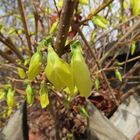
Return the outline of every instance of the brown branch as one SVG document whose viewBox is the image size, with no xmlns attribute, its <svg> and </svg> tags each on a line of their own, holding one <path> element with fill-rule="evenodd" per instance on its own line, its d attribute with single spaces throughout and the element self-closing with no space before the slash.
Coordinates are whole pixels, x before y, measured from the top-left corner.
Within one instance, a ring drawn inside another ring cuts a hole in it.
<svg viewBox="0 0 140 140">
<path fill-rule="evenodd" d="M 0 32 L 0 42 L 1 42 L 13 51 L 17 56 L 20 60 L 24 61 L 24 59 L 21 53 L 20 52 L 13 43 L 9 37 L 7 38 L 5 38 Z"/>
<path fill-rule="evenodd" d="M 31 0 L 31 4 L 32 6 L 33 12 L 35 23 L 35 28 L 34 26 L 35 30 L 34 28 L 35 32 L 35 39 L 37 43 L 38 41 L 38 24 L 39 26 L 38 22 L 39 24 L 39 19 L 40 17 L 38 11 L 37 13 L 37 8 L 33 0 Z M 36 48 L 34 48 L 34 51 L 36 51 Z"/>
<path fill-rule="evenodd" d="M 11 56 L 5 54 L 4 52 L 0 50 L 0 56 L 1 56 L 5 59 L 9 61 L 10 63 L 14 63 L 15 62 L 15 58 L 14 60 Z"/>
<path fill-rule="evenodd" d="M 55 47 L 59 55 L 63 54 L 64 50 L 65 43 L 69 29 L 73 15 L 76 3 L 77 3 L 77 0 L 64 0 L 62 9 L 61 13 L 60 20 L 57 33 Z"/>
<path fill-rule="evenodd" d="M 16 29 L 16 33 L 21 42 L 23 46 L 26 46 L 26 43 L 25 45 L 23 38 L 21 37 L 23 36 L 19 34 L 17 30 Z"/>
<path fill-rule="evenodd" d="M 29 30 L 28 30 L 26 17 L 24 12 L 24 8 L 22 2 L 22 0 L 18 0 L 18 5 L 20 14 L 22 19 L 23 25 L 25 32 L 26 37 L 29 49 L 30 56 L 32 53 L 31 42 L 30 37 Z"/>
<path fill-rule="evenodd" d="M 110 5 L 113 1 L 114 0 L 108 0 L 107 2 L 103 2 L 102 5 L 101 5 L 96 9 L 94 13 L 91 14 L 91 12 L 88 16 L 87 19 L 84 20 L 79 23 L 82 25 L 86 22 L 92 19 L 94 15 L 95 16 L 96 15 L 106 7 Z"/>
<path fill-rule="evenodd" d="M 53 0 L 57 13 L 58 15 L 59 13 L 59 12 L 56 2 L 56 0 Z"/>
<path fill-rule="evenodd" d="M 15 65 L 24 69 L 24 70 L 28 70 L 27 69 L 24 65 L 20 64 L 17 64 L 15 60 L 17 60 L 12 57 L 8 55 L 2 51 L 0 49 L 0 56 L 1 56 L 6 60 L 7 60 L 11 63 L 15 64 Z"/>
<path fill-rule="evenodd" d="M 34 12 L 35 25 L 35 39 L 37 43 L 38 41 L 38 25 L 39 19 L 38 21 L 39 17 L 39 16 L 37 12 L 35 11 Z"/>
<path fill-rule="evenodd" d="M 131 70 L 127 72 L 123 77 L 123 78 L 127 78 L 126 77 L 131 75 L 140 67 L 140 63 L 137 63 L 130 69 Z M 128 82 L 128 79 L 126 79 L 122 82 L 124 83 L 120 86 L 119 90 L 120 88 L 120 92 L 121 91 L 124 89 Z"/>
<path fill-rule="evenodd" d="M 133 16 L 131 17 L 127 20 L 119 24 L 115 27 L 113 29 L 107 30 L 107 31 L 103 33 L 98 37 L 97 38 L 95 42 L 96 42 L 107 35 L 108 34 L 115 30 L 116 29 L 118 29 L 122 27 L 123 25 L 136 18 L 137 17 Z"/>
<path fill-rule="evenodd" d="M 90 51 L 92 55 L 94 60 L 95 60 L 95 64 L 96 63 L 99 70 L 101 69 L 100 66 L 100 64 L 99 64 L 95 54 L 94 52 L 88 43 L 85 37 L 80 28 L 78 28 L 78 32 L 81 37 Z"/>
<path fill-rule="evenodd" d="M 108 56 L 114 51 L 118 48 L 119 43 L 126 39 L 132 32 L 134 29 L 135 31 L 136 27 L 137 29 L 140 24 L 140 19 L 136 24 L 129 29 L 117 42 L 108 50 L 100 60 L 100 64 L 104 64 L 103 63 Z M 114 56 L 112 60 L 113 61 L 119 53 L 119 51 L 116 51 Z"/>
<path fill-rule="evenodd" d="M 90 51 L 94 59 L 99 70 L 101 70 L 101 67 L 98 61 L 94 52 L 88 43 L 84 35 L 80 29 L 81 28 L 78 28 L 78 32 L 83 40 Z M 101 71 L 102 76 L 104 79 L 107 85 L 109 90 L 112 97 L 112 98 L 116 104 L 117 105 L 119 105 L 118 101 L 117 101 L 112 88 L 110 85 L 110 84 L 104 72 L 105 71 Z"/>
<path fill-rule="evenodd" d="M 25 97 L 26 93 L 25 90 L 22 90 L 14 87 L 14 90 L 21 95 L 24 95 Z M 39 101 L 40 101 L 40 97 L 37 95 L 35 95 L 35 99 Z"/>
</svg>

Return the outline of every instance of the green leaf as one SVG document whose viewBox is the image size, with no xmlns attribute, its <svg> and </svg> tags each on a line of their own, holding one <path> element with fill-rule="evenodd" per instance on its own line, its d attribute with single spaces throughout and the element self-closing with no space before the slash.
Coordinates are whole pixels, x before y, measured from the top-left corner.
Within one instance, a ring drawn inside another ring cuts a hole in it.
<svg viewBox="0 0 140 140">
<path fill-rule="evenodd" d="M 10 28 L 8 32 L 9 35 L 14 33 L 16 30 L 15 28 Z"/>
<path fill-rule="evenodd" d="M 87 5 L 89 4 L 89 0 L 79 0 L 80 4 Z"/>
<path fill-rule="evenodd" d="M 95 82 L 95 87 L 97 91 L 99 90 L 100 86 L 100 84 L 99 77 L 96 77 Z"/>
<path fill-rule="evenodd" d="M 58 21 L 55 21 L 52 25 L 52 27 L 50 29 L 50 35 L 53 35 L 55 32 L 58 26 Z"/>
<path fill-rule="evenodd" d="M 93 19 L 94 24 L 102 28 L 103 28 L 107 29 L 108 21 L 102 16 L 97 15 L 97 17 L 96 15 Z"/>
<path fill-rule="evenodd" d="M 134 43 L 132 43 L 130 50 L 131 48 L 131 55 L 133 55 L 136 49 L 136 44 Z"/>
<path fill-rule="evenodd" d="M 80 111 L 84 116 L 88 118 L 89 116 L 88 112 L 87 111 L 84 107 L 80 107 Z"/>
<path fill-rule="evenodd" d="M 22 68 L 18 68 L 18 74 L 21 79 L 24 79 L 25 77 L 25 73 L 23 69 Z"/>
<path fill-rule="evenodd" d="M 31 86 L 31 84 L 28 84 L 25 91 L 26 93 L 27 103 L 30 105 L 32 105 L 34 101 L 34 92 Z"/>
<path fill-rule="evenodd" d="M 46 65 L 45 71 L 47 78 L 54 86 L 57 90 L 61 90 L 66 87 L 68 87 L 71 92 L 72 95 L 74 91 L 74 87 L 73 80 L 71 70 L 69 64 L 67 64 L 64 60 L 60 58 L 51 46 L 49 44 L 48 48 L 47 63 L 47 67 Z"/>
<path fill-rule="evenodd" d="M 40 98 L 40 103 L 42 108 L 46 108 L 49 103 L 48 93 L 47 86 L 46 84 L 41 84 L 40 91 L 39 90 Z"/>
<path fill-rule="evenodd" d="M 96 38 L 97 32 L 95 31 L 93 31 L 91 37 L 91 41 L 95 41 L 95 36 Z"/>
<path fill-rule="evenodd" d="M 20 36 L 23 32 L 23 30 L 22 29 L 18 29 L 17 31 Z"/>
<path fill-rule="evenodd" d="M 74 83 L 78 89 L 80 93 L 80 95 L 86 98 L 91 95 L 90 94 L 92 88 L 92 84 L 90 74 L 90 72 L 82 54 L 82 46 L 80 42 L 78 41 L 74 41 L 71 46 L 72 55 L 71 62 L 71 72 L 73 76 L 74 82 Z"/>
<path fill-rule="evenodd" d="M 14 95 L 15 91 L 10 88 L 9 87 L 7 95 L 7 99 L 6 99 L 8 107 L 11 107 L 11 109 L 14 105 Z"/>
<path fill-rule="evenodd" d="M 37 49 L 40 50 L 45 49 L 50 45 L 52 44 L 52 36 L 46 36 L 48 37 L 44 36 L 46 37 L 44 38 L 39 42 L 38 47 Z"/>
<path fill-rule="evenodd" d="M 122 78 L 121 73 L 117 70 L 119 69 L 115 70 L 115 74 L 116 78 L 122 82 Z"/>
<path fill-rule="evenodd" d="M 29 64 L 29 58 L 27 57 L 26 59 L 25 57 L 24 66 L 28 66 L 26 65 Z"/>
<path fill-rule="evenodd" d="M 42 61 L 43 61 L 41 52 L 39 51 L 37 51 L 31 58 L 31 59 L 28 72 L 27 72 L 29 80 L 32 80 L 40 73 L 41 69 Z"/>
</svg>

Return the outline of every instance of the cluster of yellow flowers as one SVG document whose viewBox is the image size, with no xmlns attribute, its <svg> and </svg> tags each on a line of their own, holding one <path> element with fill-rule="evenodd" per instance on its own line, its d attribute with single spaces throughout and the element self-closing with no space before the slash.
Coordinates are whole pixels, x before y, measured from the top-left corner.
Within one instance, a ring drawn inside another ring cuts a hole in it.
<svg viewBox="0 0 140 140">
<path fill-rule="evenodd" d="M 77 93 L 78 90 L 80 94 L 80 95 L 87 98 L 90 94 L 91 88 L 91 82 L 90 73 L 88 67 L 85 62 L 82 53 L 82 47 L 80 42 L 78 41 L 76 41 L 71 44 L 71 51 L 72 55 L 70 65 L 61 58 L 58 55 L 54 50 L 51 45 L 51 43 L 49 43 L 47 49 L 48 47 L 47 61 L 47 65 L 45 69 L 45 73 L 46 75 L 48 80 L 52 83 L 56 90 L 62 90 L 66 91 L 72 96 L 76 95 Z M 40 51 L 37 51 L 32 57 L 30 63 L 28 73 L 28 77 L 31 81 L 32 80 L 40 73 L 42 62 L 42 55 Z M 41 85 L 40 94 L 41 105 L 44 109 L 45 106 L 49 104 L 48 98 L 49 97 L 44 95 L 48 94 L 47 92 L 47 88 L 45 84 L 44 83 L 42 87 Z M 30 91 L 32 91 L 30 85 L 28 85 L 26 89 L 27 97 L 27 102 L 32 105 L 32 100 L 28 97 L 30 96 L 31 97 L 32 96 Z M 46 105 L 43 104 L 43 102 L 46 102 Z"/>
</svg>

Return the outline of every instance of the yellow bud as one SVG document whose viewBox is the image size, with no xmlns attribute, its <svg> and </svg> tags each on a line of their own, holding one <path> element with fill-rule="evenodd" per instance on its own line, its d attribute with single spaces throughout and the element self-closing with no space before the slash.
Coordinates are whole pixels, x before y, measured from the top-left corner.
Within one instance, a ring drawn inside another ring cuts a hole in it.
<svg viewBox="0 0 140 140">
<path fill-rule="evenodd" d="M 59 57 L 50 45 L 48 48 L 48 52 L 47 65 L 45 69 L 45 72 L 48 79 L 54 86 L 56 89 L 60 90 L 66 87 L 68 87 L 72 94 L 74 92 L 74 88 L 73 79 L 71 72 L 70 66 L 60 58 Z"/>
<path fill-rule="evenodd" d="M 119 79 L 122 83 L 122 78 L 121 73 L 117 70 L 119 69 L 115 70 L 115 75 L 117 79 L 118 77 L 118 81 Z"/>
<path fill-rule="evenodd" d="M 31 84 L 28 84 L 26 88 L 26 93 L 27 103 L 30 105 L 32 105 L 34 101 L 34 92 L 31 86 Z"/>
<path fill-rule="evenodd" d="M 6 99 L 8 107 L 11 107 L 11 109 L 14 105 L 14 95 L 15 91 L 10 88 L 9 87 L 7 95 L 7 99 Z"/>
<path fill-rule="evenodd" d="M 88 97 L 90 95 L 91 87 L 92 86 L 91 83 L 90 73 L 87 65 L 86 64 L 82 55 L 81 46 L 80 42 L 75 42 L 75 44 L 74 42 L 72 46 L 71 44 L 72 53 L 73 53 L 71 61 L 71 67 L 73 75 L 73 77 L 75 84 L 79 91 L 81 96 L 86 97 Z"/>
<path fill-rule="evenodd" d="M 42 108 L 46 108 L 49 103 L 48 93 L 47 86 L 44 84 L 42 84 L 40 88 L 39 95 L 40 93 L 40 103 Z"/>
<path fill-rule="evenodd" d="M 96 77 L 95 82 L 95 87 L 97 91 L 99 90 L 100 86 L 100 82 L 99 77 Z"/>
<path fill-rule="evenodd" d="M 40 73 L 42 62 L 42 55 L 40 51 L 37 51 L 32 57 L 30 63 L 28 73 L 27 71 L 29 79 L 32 80 Z"/>
<path fill-rule="evenodd" d="M 24 79 L 25 77 L 25 73 L 23 69 L 22 68 L 18 68 L 18 74 L 21 79 Z"/>
</svg>

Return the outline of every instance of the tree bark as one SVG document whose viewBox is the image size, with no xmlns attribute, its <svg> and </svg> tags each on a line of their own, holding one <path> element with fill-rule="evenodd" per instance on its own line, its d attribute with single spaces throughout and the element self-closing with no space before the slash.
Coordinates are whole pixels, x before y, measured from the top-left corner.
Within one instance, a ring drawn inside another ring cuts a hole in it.
<svg viewBox="0 0 140 140">
<path fill-rule="evenodd" d="M 55 46 L 57 53 L 61 56 L 63 54 L 64 50 L 64 48 L 66 40 L 70 25 L 71 25 L 71 20 L 72 20 L 75 7 L 75 6 L 77 2 L 77 0 L 64 0 L 64 1 L 61 13 L 60 20 L 57 33 Z"/>
</svg>

